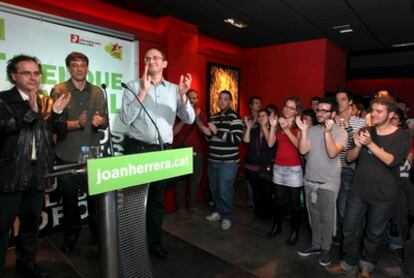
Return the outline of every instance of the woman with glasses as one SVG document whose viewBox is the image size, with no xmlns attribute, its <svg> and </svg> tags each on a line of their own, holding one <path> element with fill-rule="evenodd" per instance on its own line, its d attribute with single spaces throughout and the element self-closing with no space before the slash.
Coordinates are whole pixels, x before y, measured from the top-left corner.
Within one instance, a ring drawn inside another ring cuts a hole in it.
<svg viewBox="0 0 414 278">
<path fill-rule="evenodd" d="M 274 213 L 272 230 L 268 233 L 269 237 L 273 237 L 280 233 L 282 228 L 282 222 L 285 211 L 289 211 L 291 215 L 291 233 L 286 243 L 291 246 L 295 245 L 298 239 L 300 222 L 300 196 L 303 185 L 303 175 L 300 156 L 298 152 L 298 148 L 300 132 L 296 125 L 295 120 L 296 116 L 301 116 L 302 112 L 302 102 L 300 98 L 296 97 L 291 97 L 286 100 L 282 110 L 282 114 L 279 118 L 275 116 L 269 119 L 271 127 L 267 145 L 271 147 L 278 143 L 273 170 L 273 182 L 275 185 L 275 204 L 273 212 Z"/>
</svg>

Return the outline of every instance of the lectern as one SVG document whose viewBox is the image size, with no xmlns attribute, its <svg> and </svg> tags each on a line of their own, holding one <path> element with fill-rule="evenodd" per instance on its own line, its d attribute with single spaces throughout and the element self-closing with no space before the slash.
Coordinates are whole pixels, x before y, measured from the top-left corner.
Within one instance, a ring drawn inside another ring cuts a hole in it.
<svg viewBox="0 0 414 278">
<path fill-rule="evenodd" d="M 95 159 L 87 160 L 88 190 L 90 195 L 99 194 L 98 202 L 99 217 L 101 277 L 108 278 L 120 277 L 125 278 L 152 277 L 151 263 L 148 251 L 146 236 L 146 208 L 149 183 L 192 173 L 193 169 L 193 152 L 191 148 L 178 149 Z"/>
</svg>

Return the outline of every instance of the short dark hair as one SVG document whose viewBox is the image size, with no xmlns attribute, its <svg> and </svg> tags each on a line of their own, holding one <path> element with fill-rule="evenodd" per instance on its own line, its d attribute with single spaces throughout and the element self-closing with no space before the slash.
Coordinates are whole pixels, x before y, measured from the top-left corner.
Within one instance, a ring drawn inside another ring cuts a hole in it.
<svg viewBox="0 0 414 278">
<path fill-rule="evenodd" d="M 383 105 L 387 107 L 387 112 L 396 112 L 398 108 L 398 107 L 397 103 L 393 97 L 387 96 L 389 97 L 377 97 L 371 100 L 371 109 L 373 104 L 378 104 Z"/>
<path fill-rule="evenodd" d="M 21 62 L 25 61 L 29 61 L 33 62 L 37 64 L 39 68 L 39 71 L 41 71 L 41 63 L 39 59 L 33 56 L 23 55 L 25 54 L 21 54 L 15 56 L 9 60 L 8 59 L 7 66 L 7 75 L 8 79 L 12 84 L 16 84 L 16 83 L 12 78 L 12 74 L 17 72 L 17 65 Z"/>
<path fill-rule="evenodd" d="M 229 97 L 231 101 L 232 99 L 232 95 L 230 91 L 226 90 L 223 90 L 219 92 L 219 95 L 223 94 L 227 94 Z"/>
<path fill-rule="evenodd" d="M 71 52 L 65 59 L 66 68 L 67 67 L 69 67 L 71 62 L 74 61 L 81 61 L 86 62 L 86 63 L 89 67 L 89 61 L 88 57 L 84 54 L 79 52 Z"/>
<path fill-rule="evenodd" d="M 335 92 L 335 96 L 340 93 L 345 93 L 347 95 L 348 101 L 354 100 L 353 99 L 353 94 L 351 90 L 347 88 L 338 88 Z"/>
<path fill-rule="evenodd" d="M 249 107 L 253 104 L 254 100 L 258 100 L 261 101 L 261 98 L 258 96 L 252 96 L 250 97 L 249 97 L 248 101 L 248 105 Z"/>
<path fill-rule="evenodd" d="M 186 93 L 187 97 L 189 93 L 192 92 L 196 93 L 198 96 L 198 94 L 197 90 L 196 90 L 192 88 L 190 88 Z"/>
<path fill-rule="evenodd" d="M 311 103 L 312 101 L 316 101 L 320 102 L 322 98 L 318 96 L 313 96 L 311 99 Z"/>
<path fill-rule="evenodd" d="M 262 108 L 262 110 L 261 108 L 258 112 L 258 114 L 262 112 L 265 112 L 269 117 L 270 113 L 267 109 Z"/>
<path fill-rule="evenodd" d="M 151 47 L 147 49 L 144 55 L 149 51 L 152 50 L 156 50 L 160 52 L 163 60 L 167 60 L 167 58 L 165 50 L 159 47 Z"/>
<path fill-rule="evenodd" d="M 338 104 L 336 100 L 334 98 L 330 97 L 328 97 L 321 99 L 319 102 L 319 104 L 323 103 L 325 104 L 329 104 L 331 105 L 331 109 L 329 109 L 333 112 L 338 112 Z"/>
<path fill-rule="evenodd" d="M 279 111 L 278 107 L 274 104 L 272 102 L 270 105 L 269 103 L 266 107 L 266 110 L 273 110 L 273 112 L 277 115 Z"/>
<path fill-rule="evenodd" d="M 311 118 L 313 126 L 314 125 L 318 124 L 317 123 L 317 119 L 315 111 L 312 109 L 307 109 L 303 111 L 303 117 L 305 116 L 309 116 Z"/>
<path fill-rule="evenodd" d="M 395 113 L 398 117 L 400 122 L 399 128 L 400 127 L 403 129 L 407 129 L 408 127 L 406 120 L 407 120 L 407 119 L 403 110 L 399 108 L 397 108 L 397 111 L 396 109 Z"/>
</svg>

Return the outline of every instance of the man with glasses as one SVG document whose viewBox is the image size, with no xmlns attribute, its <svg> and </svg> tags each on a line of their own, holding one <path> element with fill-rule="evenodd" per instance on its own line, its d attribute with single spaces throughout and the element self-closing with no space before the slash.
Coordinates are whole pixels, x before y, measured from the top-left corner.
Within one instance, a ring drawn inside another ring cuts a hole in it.
<svg viewBox="0 0 414 278">
<path fill-rule="evenodd" d="M 52 132 L 58 133 L 65 130 L 65 116 L 61 113 L 70 100 L 70 94 L 63 95 L 53 103 L 52 99 L 39 93 L 39 88 L 41 76 L 41 68 L 40 61 L 34 57 L 23 55 L 19 55 L 8 61 L 7 70 L 8 79 L 14 86 L 11 90 L 0 92 L 0 222 L 0 277 L 4 277 L 3 271 L 8 244 L 9 232 L 16 217 L 18 214 L 20 223 L 16 244 L 16 270 L 18 274 L 27 277 L 44 277 L 48 275 L 39 269 L 35 262 L 40 215 L 43 207 L 44 190 L 50 187 L 52 183 L 51 179 L 44 178 L 44 176 L 52 171 L 54 156 L 52 146 Z"/>
<path fill-rule="evenodd" d="M 335 124 L 334 120 L 337 109 L 337 104 L 335 100 L 326 98 L 321 100 L 318 105 L 317 111 L 317 119 L 319 124 L 308 129 L 307 124 L 298 117 L 296 122 L 301 131 L 299 142 L 299 150 L 300 154 L 305 155 L 306 163 L 304 181 L 306 200 L 310 222 L 312 229 L 312 245 L 297 252 L 301 256 L 308 256 L 314 254 L 320 254 L 319 262 L 321 266 L 326 266 L 331 263 L 330 252 L 332 237 L 335 231 L 336 201 L 340 183 L 341 165 L 339 157 L 340 153 L 347 143 L 347 133 L 344 129 Z"/>
<path fill-rule="evenodd" d="M 72 98 L 68 106 L 63 112 L 67 119 L 67 131 L 63 134 L 57 137 L 56 146 L 55 145 L 57 160 L 58 164 L 62 165 L 67 164 L 78 163 L 80 150 L 82 146 L 98 146 L 100 143 L 99 129 L 106 128 L 107 124 L 107 115 L 105 99 L 102 90 L 98 87 L 88 82 L 86 79 L 88 71 L 89 61 L 88 57 L 82 53 L 76 52 L 72 52 L 65 59 L 66 66 L 71 78 L 64 82 L 56 85 L 51 92 L 53 99 L 71 92 Z M 63 211 L 63 230 L 64 242 L 60 250 L 65 253 L 69 253 L 73 250 L 79 234 L 81 230 L 81 219 L 78 201 L 79 190 L 87 191 L 87 186 L 86 175 L 73 175 L 71 174 L 58 177 L 58 182 L 61 187 Z M 97 239 L 96 200 L 88 195 L 87 199 L 89 224 L 94 242 Z"/>
<path fill-rule="evenodd" d="M 123 94 L 122 105 L 120 117 L 123 122 L 129 126 L 125 146 L 125 154 L 131 154 L 161 150 L 160 143 L 164 144 L 164 149 L 170 148 L 173 140 L 173 127 L 177 115 L 185 124 L 192 124 L 195 119 L 195 112 L 186 94 L 190 87 L 192 79 L 190 74 L 181 75 L 178 86 L 164 79 L 163 73 L 168 64 L 165 54 L 160 48 L 150 48 L 145 54 L 144 58 L 145 66 L 141 80 L 130 81 L 127 85 L 136 95 L 126 89 Z M 164 193 L 169 181 L 163 180 L 151 184 L 149 188 L 147 204 L 147 237 L 149 249 L 151 255 L 161 259 L 167 259 L 167 253 L 161 244 L 161 229 L 164 212 Z M 157 125 L 163 142 L 158 142 L 158 137 L 157 130 L 136 99 L 137 96 Z"/>
</svg>

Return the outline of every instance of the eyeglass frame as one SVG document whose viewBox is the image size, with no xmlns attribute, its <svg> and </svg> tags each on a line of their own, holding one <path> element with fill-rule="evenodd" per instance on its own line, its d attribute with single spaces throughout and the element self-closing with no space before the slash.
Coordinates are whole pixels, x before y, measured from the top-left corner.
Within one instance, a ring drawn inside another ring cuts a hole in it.
<svg viewBox="0 0 414 278">
<path fill-rule="evenodd" d="M 27 78 L 32 77 L 38 78 L 42 73 L 39 71 L 29 72 L 31 71 L 21 71 L 19 72 L 17 71 L 14 73 L 22 75 Z"/>
<path fill-rule="evenodd" d="M 151 60 L 155 61 L 164 60 L 164 57 L 160 56 L 156 56 L 148 57 L 150 56 L 145 56 L 144 59 L 145 62 L 150 62 Z"/>
<path fill-rule="evenodd" d="M 333 111 L 334 110 L 320 109 L 316 109 L 316 113 L 317 113 L 321 112 L 325 114 L 328 113 L 332 113 Z"/>
</svg>

